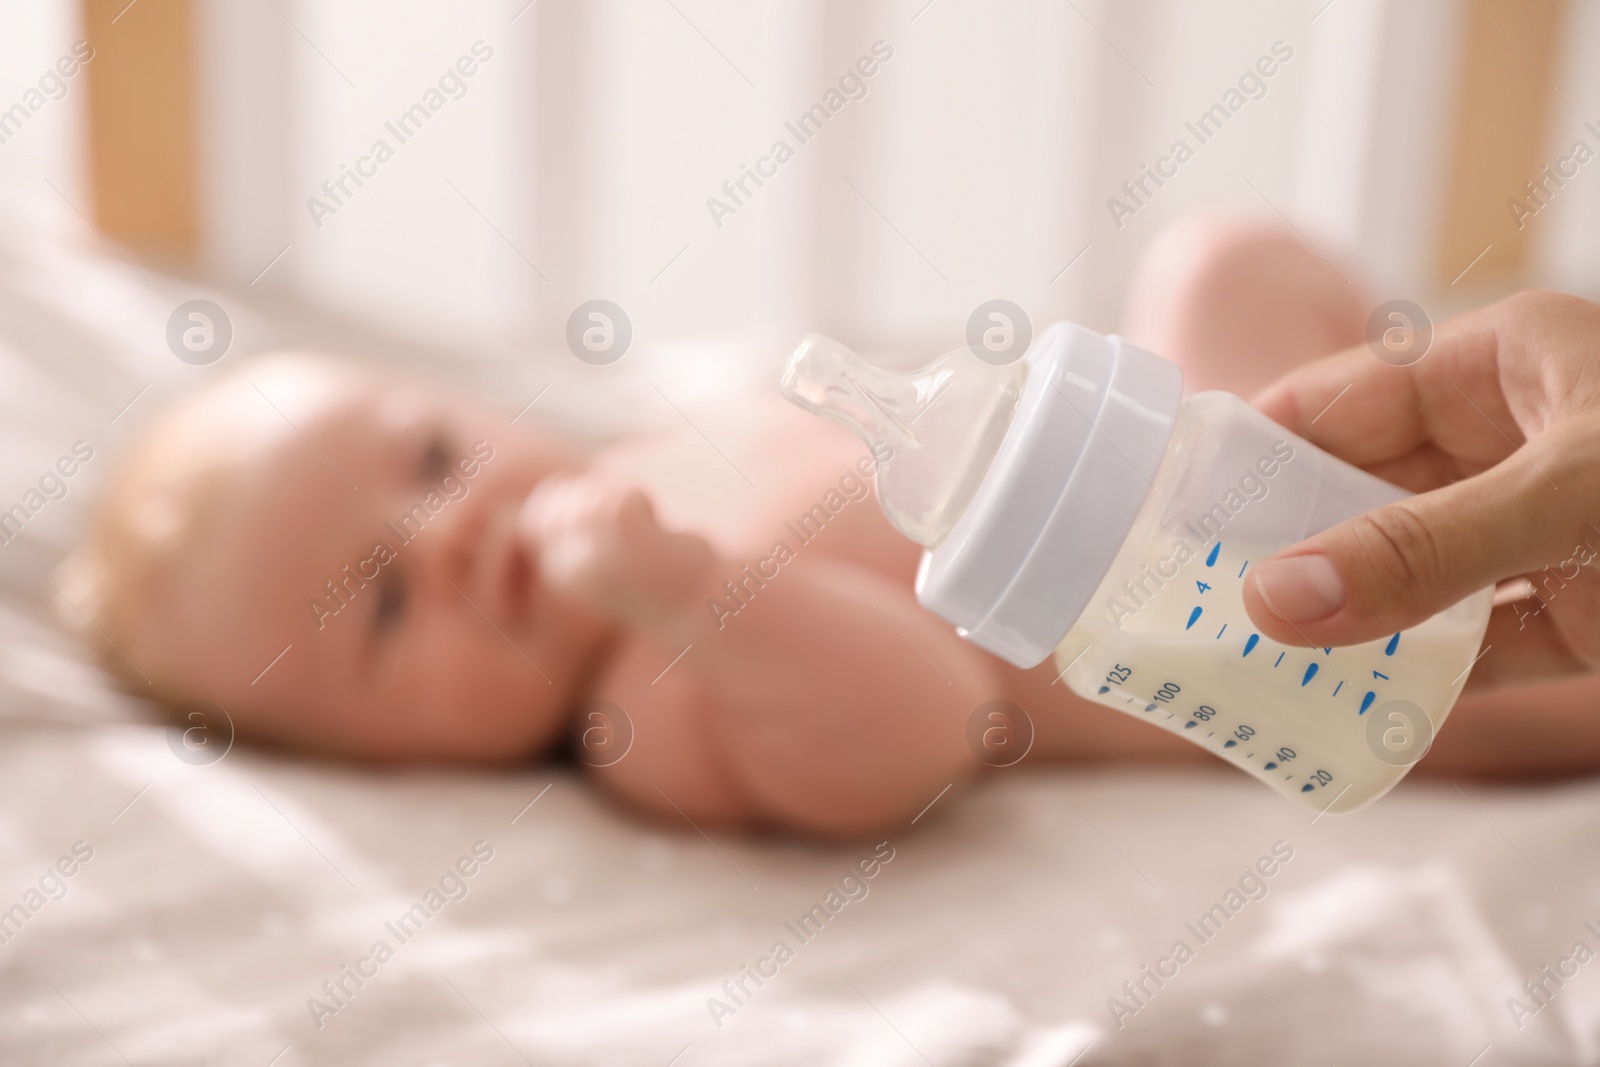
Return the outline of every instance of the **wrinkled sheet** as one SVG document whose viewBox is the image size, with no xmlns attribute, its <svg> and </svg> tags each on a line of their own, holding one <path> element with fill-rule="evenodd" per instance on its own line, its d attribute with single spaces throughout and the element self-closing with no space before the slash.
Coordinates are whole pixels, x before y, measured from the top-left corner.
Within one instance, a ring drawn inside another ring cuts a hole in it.
<svg viewBox="0 0 1600 1067">
<path fill-rule="evenodd" d="M 1314 819 L 1233 772 L 1055 769 L 1001 772 L 973 789 L 945 794 L 914 824 L 853 845 L 706 837 L 689 826 L 648 826 L 612 806 L 567 768 L 533 767 L 511 774 L 378 773 L 237 748 L 209 766 L 181 762 L 141 702 L 115 692 L 88 653 L 54 627 L 50 576 L 131 421 L 117 414 L 142 388 L 171 392 L 194 373 L 166 353 L 161 333 L 170 308 L 198 292 L 59 241 L 0 249 L 0 508 L 11 504 L 76 439 L 93 441 L 98 457 L 0 553 L 0 1043 L 6 1064 L 614 1064 L 691 1067 L 729 1064 L 1412 1064 L 1572 1064 L 1600 1059 L 1600 964 L 1574 959 L 1575 943 L 1599 950 L 1600 782 L 1518 790 L 1407 783 L 1363 814 Z M 1572 973 L 1538 1002 L 1522 988 L 1546 966 Z M 892 854 L 869 879 L 843 880 L 861 859 Z M 1277 848 L 1272 876 L 1249 876 Z"/>
</svg>

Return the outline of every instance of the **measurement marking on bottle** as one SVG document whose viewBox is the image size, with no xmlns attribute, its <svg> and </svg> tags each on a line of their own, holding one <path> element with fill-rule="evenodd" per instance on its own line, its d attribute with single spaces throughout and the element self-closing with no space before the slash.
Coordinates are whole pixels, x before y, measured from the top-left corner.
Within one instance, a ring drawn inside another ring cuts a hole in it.
<svg viewBox="0 0 1600 1067">
<path fill-rule="evenodd" d="M 1285 652 L 1280 652 L 1278 659 L 1274 663 L 1274 668 L 1276 668 L 1281 662 L 1286 654 Z"/>
<path fill-rule="evenodd" d="M 1236 746 L 1237 742 L 1231 739 L 1224 742 L 1224 748 L 1231 748 Z"/>
<path fill-rule="evenodd" d="M 1316 675 L 1319 666 L 1316 662 L 1312 662 L 1307 667 L 1302 679 L 1301 686 L 1305 688 Z"/>
<path fill-rule="evenodd" d="M 1206 566 L 1211 567 L 1215 566 L 1223 543 L 1219 541 L 1211 550 L 1206 559 Z"/>
<path fill-rule="evenodd" d="M 1369 691 L 1364 695 L 1357 715 L 1363 714 L 1369 709 L 1375 700 L 1376 696 L 1375 691 Z"/>
<path fill-rule="evenodd" d="M 1258 644 L 1260 639 L 1259 635 L 1252 633 L 1246 642 L 1242 656 L 1248 656 Z"/>
<path fill-rule="evenodd" d="M 1385 680 L 1389 680 L 1389 676 L 1386 675 L 1374 669 L 1373 674 L 1375 678 L 1379 678 Z"/>
<path fill-rule="evenodd" d="M 1278 765 L 1276 761 L 1269 761 L 1264 764 L 1264 769 L 1269 771 L 1277 769 Z"/>
<path fill-rule="evenodd" d="M 1190 614 L 1187 622 L 1185 628 L 1187 630 L 1192 628 L 1201 616 L 1203 609 L 1199 606 L 1195 606 Z"/>
<path fill-rule="evenodd" d="M 1228 623 L 1224 623 L 1221 629 L 1216 636 L 1216 639 L 1220 639 L 1227 628 Z"/>
<path fill-rule="evenodd" d="M 1250 561 L 1246 560 L 1243 565 L 1242 565 L 1237 577 L 1242 578 L 1246 568 L 1247 568 Z"/>
<path fill-rule="evenodd" d="M 1097 690 L 1097 695 L 1103 695 L 1110 691 L 1110 686 L 1103 685 Z"/>
<path fill-rule="evenodd" d="M 1312 791 L 1314 787 L 1312 784 L 1308 783 L 1301 787 L 1301 790 L 1303 793 Z"/>
<path fill-rule="evenodd" d="M 1337 696 L 1345 681 L 1341 680 L 1333 692 L 1332 696 Z"/>
<path fill-rule="evenodd" d="M 1397 632 L 1389 641 L 1385 648 L 1385 655 L 1391 657 L 1395 655 L 1400 641 L 1401 633 Z"/>
</svg>

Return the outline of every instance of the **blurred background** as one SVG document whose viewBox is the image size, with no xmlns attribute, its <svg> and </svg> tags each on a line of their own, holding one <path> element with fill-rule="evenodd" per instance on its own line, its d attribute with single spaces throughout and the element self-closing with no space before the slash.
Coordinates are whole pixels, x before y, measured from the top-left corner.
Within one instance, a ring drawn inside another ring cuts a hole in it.
<svg viewBox="0 0 1600 1067">
<path fill-rule="evenodd" d="M 957 345 L 971 309 L 997 296 L 1021 304 L 1038 324 L 1063 317 L 1114 330 L 1127 277 L 1142 248 L 1168 221 L 1203 208 L 1280 216 L 1384 297 L 1405 295 L 1441 312 L 1532 283 L 1592 294 L 1600 285 L 1600 167 L 1581 166 L 1519 225 L 1507 203 L 1543 174 L 1582 140 L 1600 149 L 1600 65 L 1600 4 L 1541 0 L 1114 0 L 910 0 L 753 4 L 724 0 L 384 0 L 66 0 L 9 6 L 0 40 L 0 107 L 11 106 L 80 39 L 95 57 L 0 145 L 0 192 L 10 226 L 42 227 L 266 305 L 321 312 L 399 344 L 445 348 L 471 366 L 561 350 L 568 313 L 593 297 L 625 308 L 639 353 L 667 353 L 680 373 L 766 372 L 798 333 L 817 328 L 869 350 L 936 352 Z M 881 40 L 893 56 L 803 145 L 787 128 Z M 1187 129 L 1277 43 L 1292 54 L 1204 145 Z M 782 138 L 795 152 L 726 214 L 707 206 Z M 1140 205 L 1122 189 L 1182 138 L 1196 153 Z M 390 128 L 475 47 L 492 55 L 442 92 L 403 143 Z M 357 165 L 373 174 L 334 199 L 323 187 Z M 361 163 L 384 140 L 393 158 Z M 1138 209 L 1116 220 L 1110 197 Z"/>
</svg>

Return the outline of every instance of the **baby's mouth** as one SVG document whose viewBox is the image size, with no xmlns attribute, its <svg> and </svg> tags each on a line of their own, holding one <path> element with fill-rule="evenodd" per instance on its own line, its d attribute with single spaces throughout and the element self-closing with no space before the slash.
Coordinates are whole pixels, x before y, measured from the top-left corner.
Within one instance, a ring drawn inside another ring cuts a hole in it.
<svg viewBox="0 0 1600 1067">
<path fill-rule="evenodd" d="M 474 576 L 476 595 L 482 597 L 483 606 L 499 624 L 515 624 L 523 621 L 531 610 L 538 572 L 532 549 L 516 535 L 514 508 L 497 508 L 491 516 L 479 547 Z"/>
<path fill-rule="evenodd" d="M 532 586 L 536 573 L 527 550 L 516 538 L 512 538 L 504 579 L 506 612 L 509 617 L 519 619 L 525 616 L 531 604 Z"/>
</svg>

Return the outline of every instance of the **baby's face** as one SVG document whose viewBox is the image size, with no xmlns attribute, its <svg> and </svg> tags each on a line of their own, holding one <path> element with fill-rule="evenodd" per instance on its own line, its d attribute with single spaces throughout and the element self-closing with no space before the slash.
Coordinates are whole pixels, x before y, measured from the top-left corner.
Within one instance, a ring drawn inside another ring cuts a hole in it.
<svg viewBox="0 0 1600 1067">
<path fill-rule="evenodd" d="M 518 537 L 516 518 L 525 497 L 546 474 L 582 466 L 578 455 L 509 422 L 506 416 L 418 386 L 377 381 L 310 368 L 256 383 L 278 415 L 241 428 L 249 454 L 147 614 L 142 650 L 162 673 L 228 710 L 244 733 L 329 752 L 378 760 L 505 762 L 527 757 L 550 743 L 609 635 L 606 624 L 576 603 L 540 586 L 535 548 Z"/>
</svg>

